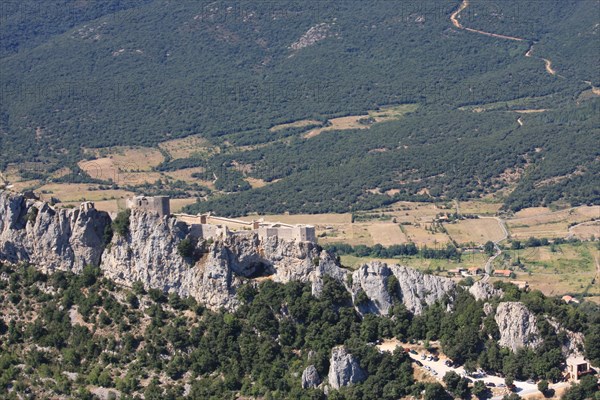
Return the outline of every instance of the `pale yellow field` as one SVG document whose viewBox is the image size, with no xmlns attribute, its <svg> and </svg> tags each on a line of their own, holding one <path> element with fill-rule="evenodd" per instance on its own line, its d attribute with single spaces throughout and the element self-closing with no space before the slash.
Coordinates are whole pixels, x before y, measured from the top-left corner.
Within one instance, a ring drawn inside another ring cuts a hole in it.
<svg viewBox="0 0 600 400">
<path fill-rule="evenodd" d="M 526 238 L 531 236 L 542 237 L 566 237 L 568 234 L 568 227 L 570 223 L 584 222 L 594 218 L 600 217 L 600 206 L 584 206 L 571 209 L 566 209 L 555 211 L 554 212 L 547 208 L 538 207 L 522 210 L 515 214 L 515 217 L 507 220 L 506 222 L 512 237 L 517 238 Z"/>
<path fill-rule="evenodd" d="M 214 190 L 214 184 L 212 181 L 202 180 L 192 177 L 192 174 L 196 173 L 200 173 L 204 172 L 204 167 L 195 167 L 193 168 L 187 168 L 174 171 L 168 171 L 163 174 L 174 180 L 180 180 L 189 183 L 198 183 L 198 184 L 209 188 Z"/>
<path fill-rule="evenodd" d="M 192 198 L 185 198 L 183 199 L 171 199 L 170 202 L 171 213 L 176 213 L 181 211 L 183 207 L 192 204 L 196 202 L 196 199 Z"/>
<path fill-rule="evenodd" d="M 439 233 L 433 233 L 425 230 L 425 224 L 419 227 L 415 226 L 403 226 L 403 228 L 409 241 L 413 242 L 420 245 L 425 245 L 432 246 L 436 244 L 444 244 L 450 242 L 450 238 L 446 234 L 438 232 Z"/>
<path fill-rule="evenodd" d="M 115 148 L 95 150 L 95 154 L 101 154 L 108 153 L 104 156 L 93 160 L 84 160 L 79 162 L 78 166 L 94 179 L 109 180 L 121 185 L 137 185 L 145 183 L 152 183 L 161 178 L 158 172 L 151 172 L 151 169 L 163 161 L 163 156 L 157 149 L 142 147 L 138 148 L 124 147 Z"/>
<path fill-rule="evenodd" d="M 250 184 L 252 188 L 258 188 L 263 187 L 271 183 L 272 182 L 267 182 L 261 179 L 249 177 L 246 177 L 245 180 Z"/>
<path fill-rule="evenodd" d="M 460 212 L 463 214 L 493 215 L 496 214 L 503 204 L 499 203 L 496 203 L 480 201 L 468 201 L 459 203 Z"/>
<path fill-rule="evenodd" d="M 480 218 L 478 219 L 472 219 L 462 220 L 452 224 L 445 224 L 444 226 L 448 232 L 449 235 L 458 243 L 466 243 L 470 242 L 479 243 L 484 243 L 488 241 L 496 241 L 500 240 L 505 236 L 497 220 L 492 218 Z"/>
<path fill-rule="evenodd" d="M 370 125 L 365 125 L 360 123 L 359 120 L 370 117 L 374 119 L 376 123 L 399 119 L 405 114 L 415 111 L 419 105 L 413 104 L 405 104 L 396 106 L 383 107 L 379 110 L 374 110 L 370 111 L 365 115 L 358 115 L 335 118 L 330 119 L 329 121 L 331 125 L 326 127 L 313 129 L 303 136 L 307 139 L 317 136 L 323 132 L 327 131 L 338 130 L 363 129 L 369 129 Z"/>
<path fill-rule="evenodd" d="M 159 164 L 165 159 L 158 149 L 146 147 L 131 147 L 122 146 L 99 149 L 91 149 L 90 152 L 98 157 L 96 160 L 86 161 L 80 161 L 79 166 L 91 175 L 97 171 L 112 168 L 122 171 L 149 171 L 155 166 Z M 88 172 L 82 165 L 86 165 L 91 170 Z"/>
<path fill-rule="evenodd" d="M 196 135 L 183 138 L 166 141 L 159 144 L 160 148 L 168 152 L 170 156 L 174 159 L 186 158 L 198 153 L 209 153 L 217 150 L 210 144 L 210 142 L 203 137 Z"/>
<path fill-rule="evenodd" d="M 367 225 L 367 229 L 371 236 L 374 243 L 380 244 L 384 246 L 407 243 L 408 241 L 405 234 L 401 230 L 398 224 L 392 223 L 375 223 Z"/>
<path fill-rule="evenodd" d="M 574 236 L 583 240 L 589 240 L 592 236 L 596 238 L 600 238 L 600 221 L 593 222 L 587 223 L 571 228 L 571 232 L 575 235 Z"/>
<path fill-rule="evenodd" d="M 133 193 L 123 190 L 89 190 L 96 187 L 96 185 L 88 184 L 75 184 L 53 183 L 42 186 L 36 191 L 40 196 L 42 200 L 50 200 L 51 197 L 55 197 L 59 199 L 63 202 L 73 202 L 92 201 L 107 200 L 125 197 L 133 195 Z M 47 193 L 42 193 L 43 191 Z"/>
</svg>

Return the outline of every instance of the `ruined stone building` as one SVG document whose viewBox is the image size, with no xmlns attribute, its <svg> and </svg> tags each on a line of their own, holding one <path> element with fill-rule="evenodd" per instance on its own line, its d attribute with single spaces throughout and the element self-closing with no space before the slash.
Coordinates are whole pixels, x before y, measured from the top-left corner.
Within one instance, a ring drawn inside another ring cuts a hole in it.
<svg viewBox="0 0 600 400">
<path fill-rule="evenodd" d="M 158 214 L 161 217 L 170 215 L 170 198 L 167 196 L 155 196 L 151 197 L 141 196 L 137 196 L 135 197 L 126 199 L 126 207 L 129 209 L 138 209 Z"/>
</svg>

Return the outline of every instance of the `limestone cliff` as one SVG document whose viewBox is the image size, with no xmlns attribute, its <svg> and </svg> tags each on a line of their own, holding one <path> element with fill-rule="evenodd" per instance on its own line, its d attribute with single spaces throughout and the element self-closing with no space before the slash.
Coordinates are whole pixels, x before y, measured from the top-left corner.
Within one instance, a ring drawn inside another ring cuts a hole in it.
<svg viewBox="0 0 600 400">
<path fill-rule="evenodd" d="M 337 346 L 332 349 L 328 379 L 330 386 L 335 389 L 346 386 L 363 381 L 367 378 L 367 374 L 360 366 L 356 359 L 348 352 L 344 346 Z"/>
<path fill-rule="evenodd" d="M 241 232 L 210 243 L 199 239 L 196 252 L 202 254 L 196 262 L 184 259 L 177 250 L 177 245 L 190 234 L 188 225 L 170 217 L 161 217 L 156 214 L 133 210 L 129 219 L 129 233 L 123 237 L 115 233 L 110 243 L 106 243 L 105 230 L 112 223 L 107 213 L 95 210 L 92 203 L 84 203 L 76 209 L 55 209 L 46 203 L 29 200 L 20 195 L 11 195 L 3 191 L 0 195 L 0 260 L 15 262 L 27 261 L 49 272 L 58 269 L 78 273 L 86 264 L 99 265 L 105 275 L 120 284 L 129 286 L 140 280 L 146 288 L 155 288 L 193 297 L 211 309 L 233 309 L 237 304 L 235 290 L 249 278 L 260 276 L 283 283 L 295 280 L 310 283 L 316 296 L 321 292 L 324 275 L 343 281 L 345 273 L 328 253 L 313 243 L 286 241 L 270 238 L 262 240 L 253 232 Z"/>
<path fill-rule="evenodd" d="M 499 345 L 510 348 L 515 352 L 520 348 L 526 347 L 535 348 L 541 343 L 537 327 L 537 320 L 534 314 L 529 311 L 525 305 L 519 302 L 500 302 L 496 310 L 495 319 L 498 326 L 500 334 Z"/>
<path fill-rule="evenodd" d="M 262 240 L 253 232 L 241 232 L 211 243 L 199 241 L 197 251 L 203 253 L 199 260 L 191 263 L 178 254 L 177 244 L 188 235 L 188 226 L 171 218 L 162 218 L 152 214 L 133 210 L 130 219 L 130 234 L 125 237 L 116 237 L 103 256 L 101 267 L 107 277 L 126 285 L 139 280 L 146 286 L 175 292 L 183 296 L 192 296 L 209 308 L 216 310 L 220 308 L 233 309 L 237 304 L 235 292 L 247 279 L 259 276 L 283 283 L 293 280 L 312 283 L 313 294 L 320 294 L 323 276 L 328 275 L 340 280 L 345 275 L 328 253 L 312 243 L 283 241 L 273 237 Z"/>
<path fill-rule="evenodd" d="M 111 223 L 108 213 L 96 211 L 90 203 L 84 203 L 78 208 L 56 210 L 45 203 L 27 199 L 21 195 L 9 195 L 3 192 L 0 196 L 0 259 L 15 263 L 24 261 L 34 264 L 44 271 L 50 272 L 57 269 L 78 272 L 87 264 L 98 265 L 102 256 L 105 227 Z"/>
<path fill-rule="evenodd" d="M 452 292 L 456 284 L 448 278 L 425 274 L 413 269 L 397 265 L 389 265 L 379 262 L 372 262 L 359 267 L 352 275 L 352 285 L 351 289 L 354 301 L 361 313 L 374 313 L 387 315 L 392 305 L 392 296 L 397 296 L 409 311 L 419 315 L 423 310 L 424 305 L 430 305 L 439 300 L 445 295 Z M 392 276 L 397 281 L 397 285 L 390 284 Z M 366 298 L 360 295 L 362 291 L 366 296 L 367 301 L 360 301 Z M 389 293 L 390 289 L 396 293 Z"/>
<path fill-rule="evenodd" d="M 502 297 L 504 292 L 500 289 L 496 289 L 490 284 L 486 282 L 482 281 L 476 281 L 473 285 L 469 287 L 469 291 L 473 297 L 477 300 L 487 300 L 493 297 Z"/>
</svg>

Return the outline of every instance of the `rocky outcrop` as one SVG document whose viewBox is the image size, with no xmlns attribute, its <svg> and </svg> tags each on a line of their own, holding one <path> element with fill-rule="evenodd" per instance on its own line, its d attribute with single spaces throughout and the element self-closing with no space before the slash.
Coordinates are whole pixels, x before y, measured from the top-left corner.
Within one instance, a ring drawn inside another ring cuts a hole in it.
<svg viewBox="0 0 600 400">
<path fill-rule="evenodd" d="M 335 389 L 361 382 L 367 378 L 367 374 L 360 366 L 356 359 L 348 352 L 344 346 L 337 346 L 332 349 L 328 379 L 330 386 Z"/>
<path fill-rule="evenodd" d="M 315 388 L 321 383 L 321 379 L 314 365 L 310 365 L 303 371 L 301 379 L 302 379 L 301 384 L 303 389 Z"/>
<path fill-rule="evenodd" d="M 528 310 L 525 305 L 519 302 L 500 302 L 496 310 L 495 319 L 498 326 L 500 334 L 499 345 L 510 348 L 514 351 L 524 347 L 536 348 L 541 342 L 539 336 L 537 326 L 537 321 L 535 315 Z"/>
<path fill-rule="evenodd" d="M 226 234 L 220 239 L 210 243 L 200 238 L 195 241 L 197 258 L 192 261 L 181 256 L 176 248 L 183 239 L 194 237 L 189 226 L 173 217 L 161 217 L 156 214 L 132 209 L 129 221 L 129 232 L 124 236 L 115 233 L 111 239 L 107 232 L 111 225 L 111 219 L 107 213 L 96 210 L 91 202 L 74 209 L 56 209 L 42 202 L 1 191 L 0 196 L 0 260 L 11 262 L 29 262 L 48 272 L 63 270 L 78 273 L 87 264 L 100 266 L 105 276 L 120 284 L 129 286 L 138 281 L 143 283 L 146 288 L 155 288 L 185 296 L 192 296 L 212 310 L 223 308 L 232 310 L 239 304 L 235 294 L 238 288 L 251 278 L 259 277 L 283 283 L 297 281 L 311 284 L 313 295 L 321 294 L 325 275 L 344 283 L 347 273 L 330 254 L 311 242 L 286 241 L 273 237 L 262 239 L 254 232 L 238 232 Z M 454 283 L 449 279 L 424 274 L 405 267 L 374 262 L 361 267 L 352 275 L 353 283 L 349 289 L 355 300 L 359 297 L 368 300 L 358 305 L 360 312 L 387 314 L 396 297 L 411 311 L 419 315 L 425 305 L 432 304 L 454 289 Z"/>
<path fill-rule="evenodd" d="M 445 295 L 452 292 L 456 284 L 450 279 L 422 273 L 416 270 L 402 266 L 385 264 L 380 262 L 372 262 L 359 267 L 352 275 L 352 285 L 351 290 L 354 301 L 361 313 L 375 313 L 383 315 L 387 315 L 395 297 L 404 304 L 409 311 L 419 315 L 423 310 L 424 305 L 430 305 L 439 300 Z M 395 278 L 396 284 L 391 277 Z"/>
<path fill-rule="evenodd" d="M 202 239 L 197 241 L 196 252 L 202 256 L 196 261 L 191 262 L 179 254 L 177 246 L 185 238 L 190 236 L 189 226 L 171 217 L 163 217 L 139 210 L 132 210 L 129 220 L 129 233 L 123 237 L 115 233 L 110 243 L 106 243 L 104 231 L 112 223 L 108 214 L 95 210 L 92 203 L 84 203 L 78 209 L 55 209 L 47 204 L 26 199 L 21 195 L 0 194 L 0 260 L 12 262 L 28 261 L 46 271 L 61 270 L 79 272 L 86 264 L 99 265 L 105 276 L 127 287 L 140 280 L 146 288 L 155 288 L 185 296 L 192 296 L 212 310 L 216 310 L 222 307 L 231 310 L 237 306 L 236 289 L 249 279 L 258 276 L 284 283 L 294 280 L 311 284 L 313 294 L 318 295 L 322 291 L 324 275 L 342 281 L 346 275 L 329 253 L 312 243 L 280 240 L 274 237 L 262 240 L 253 232 L 233 233 L 210 244 Z"/>
<path fill-rule="evenodd" d="M 502 289 L 495 289 L 491 284 L 482 281 L 478 281 L 469 287 L 469 292 L 474 296 L 476 300 L 487 300 L 493 297 L 502 297 L 503 293 Z"/>
<path fill-rule="evenodd" d="M 561 344 L 561 352 L 566 358 L 571 357 L 575 357 L 584 356 L 584 351 L 583 353 L 585 337 L 583 333 L 579 332 L 574 332 L 562 327 L 559 322 L 554 319 L 555 318 L 546 317 L 546 319 L 551 326 L 555 329 L 557 334 L 561 334 L 565 338 Z"/>
<path fill-rule="evenodd" d="M 178 254 L 177 244 L 188 235 L 187 225 L 172 218 L 161 218 L 156 215 L 134 210 L 130 218 L 130 234 L 125 238 L 117 238 L 103 256 L 101 267 L 107 277 L 126 285 L 140 280 L 145 286 L 175 292 L 182 296 L 192 296 L 209 308 L 215 310 L 222 307 L 231 310 L 237 306 L 236 289 L 250 278 L 261 276 L 274 281 L 285 283 L 293 280 L 311 283 L 314 295 L 320 294 L 323 276 L 328 275 L 341 280 L 344 274 L 329 254 L 312 243 L 285 241 L 272 237 L 261 241 L 256 233 L 248 232 L 234 233 L 224 239 L 215 241 L 211 245 L 200 239 L 196 251 L 204 253 L 197 262 L 191 263 Z"/>
<path fill-rule="evenodd" d="M 43 202 L 27 199 L 21 195 L 10 195 L 4 191 L 0 195 L 0 259 L 14 263 L 21 262 L 28 262 L 34 264 L 44 271 L 49 272 L 57 270 L 80 272 L 86 264 L 99 265 L 104 247 L 104 235 L 105 229 L 111 222 L 109 215 L 94 208 L 92 203 L 82 203 L 80 207 L 72 209 L 55 209 Z"/>
</svg>

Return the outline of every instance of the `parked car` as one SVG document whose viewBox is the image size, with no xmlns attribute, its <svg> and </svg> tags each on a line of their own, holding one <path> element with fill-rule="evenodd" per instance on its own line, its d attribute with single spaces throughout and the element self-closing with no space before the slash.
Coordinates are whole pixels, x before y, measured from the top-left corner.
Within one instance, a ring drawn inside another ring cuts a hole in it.
<svg viewBox="0 0 600 400">
<path fill-rule="evenodd" d="M 411 349 L 410 352 L 412 354 L 416 355 L 419 353 L 413 349 Z"/>
<path fill-rule="evenodd" d="M 436 362 L 439 361 L 439 357 L 435 356 L 431 359 Z"/>
<path fill-rule="evenodd" d="M 499 383 L 501 384 L 498 384 L 498 388 L 499 387 L 503 388 L 507 386 L 503 383 Z"/>
<path fill-rule="evenodd" d="M 526 381 L 526 383 L 531 384 L 536 384 L 534 383 L 536 382 L 531 379 L 530 379 Z"/>
<path fill-rule="evenodd" d="M 487 382 L 484 384 L 488 387 L 496 387 L 496 385 L 492 382 Z"/>
<path fill-rule="evenodd" d="M 453 362 L 450 360 L 446 360 L 444 363 L 446 366 L 451 367 L 453 366 Z"/>
<path fill-rule="evenodd" d="M 416 360 L 415 359 L 415 363 L 419 366 L 422 367 L 423 365 L 420 361 Z"/>
</svg>

